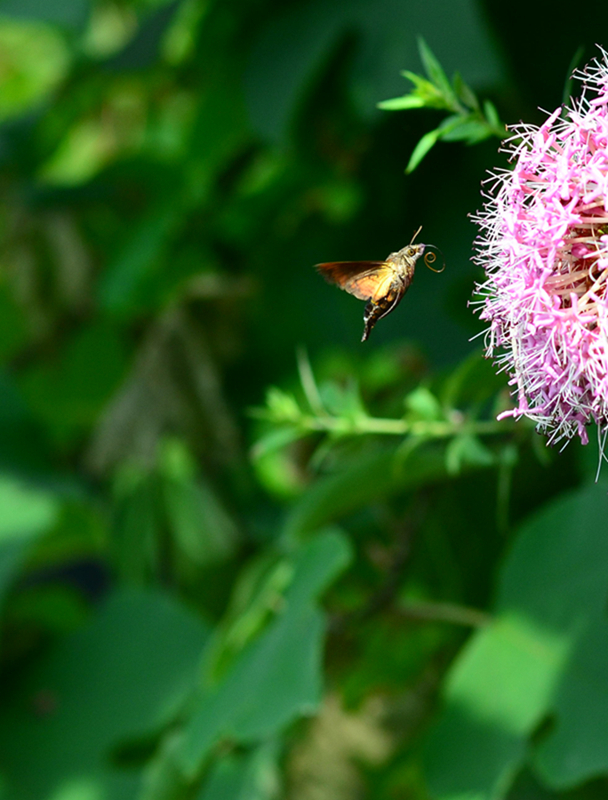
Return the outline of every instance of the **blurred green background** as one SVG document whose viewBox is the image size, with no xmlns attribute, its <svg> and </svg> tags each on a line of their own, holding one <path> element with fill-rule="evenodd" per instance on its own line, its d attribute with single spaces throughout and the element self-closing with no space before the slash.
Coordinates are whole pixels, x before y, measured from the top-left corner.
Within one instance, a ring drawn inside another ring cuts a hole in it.
<svg viewBox="0 0 608 800">
<path fill-rule="evenodd" d="M 608 6 L 590 3 L 580 13 L 564 2 L 435 0 L 0 0 L 0 798 L 8 800 L 431 800 L 595 800 L 608 797 L 608 504 L 606 483 L 595 483 L 597 446 L 550 450 L 525 422 L 495 424 L 496 412 L 509 404 L 506 380 L 481 358 L 480 324 L 467 305 L 479 273 L 470 260 L 481 183 L 489 169 L 508 166 L 495 138 L 474 146 L 440 142 L 410 176 L 403 171 L 418 140 L 443 119 L 440 111 L 385 112 L 376 104 L 409 90 L 401 70 L 421 71 L 417 40 L 422 35 L 450 76 L 456 71 L 509 122 L 538 122 L 563 99 L 572 65 L 596 56 L 595 42 L 608 42 Z M 324 283 L 311 267 L 321 261 L 382 258 L 405 245 L 420 224 L 421 240 L 441 247 L 448 267 L 439 277 L 421 267 L 403 304 L 360 345 L 363 304 Z"/>
</svg>

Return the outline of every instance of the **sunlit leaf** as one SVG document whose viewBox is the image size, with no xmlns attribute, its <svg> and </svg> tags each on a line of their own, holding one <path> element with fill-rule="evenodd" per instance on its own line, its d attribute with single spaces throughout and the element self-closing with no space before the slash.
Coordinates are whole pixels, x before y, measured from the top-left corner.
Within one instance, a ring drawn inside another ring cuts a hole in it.
<svg viewBox="0 0 608 800">
<path fill-rule="evenodd" d="M 484 800 L 503 797 L 526 757 L 529 737 L 553 708 L 562 712 L 558 728 L 539 740 L 539 764 L 551 782 L 562 786 L 595 774 L 604 761 L 594 749 L 581 753 L 582 741 L 574 732 L 583 721 L 600 735 L 595 711 L 603 706 L 604 681 L 581 681 L 581 674 L 593 675 L 597 670 L 596 653 L 589 640 L 581 646 L 581 633 L 585 638 L 587 625 L 603 613 L 608 595 L 608 576 L 604 568 L 608 555 L 605 519 L 608 506 L 605 487 L 591 486 L 551 503 L 524 525 L 503 567 L 500 579 L 495 622 L 470 640 L 452 668 L 447 684 L 446 707 L 428 742 L 427 759 L 432 797 L 441 800 L 455 800 L 464 796 Z M 601 648 L 605 633 L 594 628 Z M 581 705 L 574 712 L 575 697 Z"/>
<path fill-rule="evenodd" d="M 13 20 L 0 16 L 0 120 L 23 112 L 43 101 L 65 76 L 69 61 L 69 53 L 59 33 L 51 28 L 39 22 L 29 22 Z M 0 5 L 0 15 L 3 10 Z"/>
<path fill-rule="evenodd" d="M 0 603 L 2 602 L 27 553 L 28 549 L 37 538 L 47 531 L 56 520 L 58 513 L 58 500 L 49 492 L 43 491 L 3 475 L 0 479 Z"/>
</svg>

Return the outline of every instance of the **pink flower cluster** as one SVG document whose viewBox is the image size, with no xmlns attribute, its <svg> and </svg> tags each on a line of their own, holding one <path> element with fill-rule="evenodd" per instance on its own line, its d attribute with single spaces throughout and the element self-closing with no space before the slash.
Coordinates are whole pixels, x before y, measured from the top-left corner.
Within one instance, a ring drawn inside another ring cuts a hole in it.
<svg viewBox="0 0 608 800">
<path fill-rule="evenodd" d="M 583 84 L 582 96 L 565 108 L 556 109 L 541 127 L 521 125 L 514 128 L 514 136 L 505 143 L 515 167 L 492 176 L 484 210 L 474 218 L 480 229 L 474 260 L 485 269 L 487 280 L 475 289 L 482 319 L 489 322 L 485 341 L 486 351 L 508 375 L 517 407 L 500 416 L 527 416 L 536 422 L 538 431 L 549 434 L 549 442 L 568 440 L 578 433 L 584 444 L 588 441 L 586 427 L 592 420 L 597 423 L 602 442 L 608 429 L 608 54 L 602 50 L 602 57 L 575 75 Z"/>
</svg>

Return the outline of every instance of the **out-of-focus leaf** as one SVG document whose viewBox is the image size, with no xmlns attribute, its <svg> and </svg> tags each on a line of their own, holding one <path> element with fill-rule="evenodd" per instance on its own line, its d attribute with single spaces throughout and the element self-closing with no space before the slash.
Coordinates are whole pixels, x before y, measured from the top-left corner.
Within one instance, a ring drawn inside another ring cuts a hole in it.
<svg viewBox="0 0 608 800">
<path fill-rule="evenodd" d="M 116 482 L 115 524 L 113 554 L 117 570 L 122 578 L 133 584 L 144 585 L 159 570 L 159 557 L 162 538 L 163 522 L 159 484 L 157 476 L 137 467 L 125 466 L 118 474 Z"/>
<path fill-rule="evenodd" d="M 161 53 L 163 39 L 179 5 L 179 3 L 174 0 L 164 4 L 150 13 L 143 21 L 133 38 L 128 43 L 121 52 L 114 56 L 106 62 L 105 68 L 118 71 L 146 69 L 156 62 Z"/>
<path fill-rule="evenodd" d="M 460 363 L 448 376 L 443 386 L 440 396 L 442 402 L 448 409 L 461 409 L 472 405 L 479 408 L 504 387 L 504 381 L 501 375 L 497 375 L 490 361 L 483 358 L 481 352 L 476 350 Z"/>
<path fill-rule="evenodd" d="M 485 116 L 489 123 L 495 127 L 499 127 L 503 124 L 501 121 L 495 106 L 491 101 L 485 99 L 483 106 Z M 506 136 L 506 129 L 505 134 Z"/>
<path fill-rule="evenodd" d="M 184 796 L 189 787 L 177 763 L 177 754 L 179 746 L 179 734 L 174 731 L 171 731 L 164 736 L 160 745 L 154 755 L 147 763 L 142 775 L 141 786 L 137 800 L 178 800 Z"/>
<path fill-rule="evenodd" d="M 39 23 L 12 20 L 0 17 L 0 120 L 23 112 L 42 101 L 62 80 L 68 67 L 69 55 L 61 36 L 51 28 Z M 0 15 L 3 10 L 0 5 Z"/>
<path fill-rule="evenodd" d="M 234 555 L 239 537 L 236 525 L 211 487 L 201 475 L 197 476 L 194 462 L 182 443 L 176 439 L 165 443 L 161 458 L 162 488 L 167 518 L 176 543 L 187 559 L 201 566 L 207 566 L 227 559 Z"/>
<path fill-rule="evenodd" d="M 22 310 L 17 305 L 8 288 L 6 281 L 1 281 L 0 286 L 0 361 L 4 362 L 13 355 L 22 346 L 26 343 L 28 333 L 26 320 Z"/>
<path fill-rule="evenodd" d="M 608 624 L 603 613 L 600 618 L 592 621 L 577 641 L 556 692 L 554 706 L 555 723 L 546 739 L 538 745 L 534 763 L 545 782 L 557 790 L 564 790 L 585 782 L 591 777 L 603 775 L 608 771 L 608 733 L 605 728 L 608 717 L 608 696 L 606 689 L 608 678 Z"/>
<path fill-rule="evenodd" d="M 457 124 L 450 124 L 447 130 L 444 131 L 441 136 L 442 141 L 450 142 L 457 141 L 465 141 L 470 144 L 479 142 L 493 135 L 492 129 L 483 121 L 470 116 L 462 116 Z"/>
<path fill-rule="evenodd" d="M 408 413 L 418 420 L 433 421 L 440 420 L 443 416 L 441 406 L 436 396 L 427 388 L 423 386 L 419 386 L 405 397 L 405 405 Z"/>
<path fill-rule="evenodd" d="M 189 199 L 194 204 L 198 204 L 207 198 L 216 177 L 250 140 L 249 125 L 245 110 L 242 86 L 236 75 L 225 75 L 223 83 L 213 82 L 201 96 L 197 114 L 192 127 L 189 146 L 189 162 L 186 176 L 189 192 Z"/>
<path fill-rule="evenodd" d="M 46 438 L 44 428 L 26 405 L 16 386 L 8 374 L 0 371 L 0 467 L 5 470 L 10 469 L 27 474 L 48 473 L 51 469 L 49 461 L 49 444 Z"/>
<path fill-rule="evenodd" d="M 80 594 L 73 588 L 63 585 L 40 585 L 21 590 L 16 598 L 11 602 L 10 613 L 13 624 L 33 624 L 53 633 L 63 633 L 70 632 L 85 623 L 88 616 L 88 610 Z"/>
<path fill-rule="evenodd" d="M 539 739 L 539 764 L 549 781 L 561 786 L 596 775 L 600 762 L 606 767 L 606 759 L 598 759 L 596 745 L 582 755 L 580 732 L 586 725 L 604 740 L 604 752 L 608 752 L 608 741 L 595 713 L 605 705 L 604 688 L 608 675 L 597 671 L 608 633 L 597 628 L 608 597 L 606 514 L 608 507 L 605 486 L 592 486 L 553 502 L 523 526 L 501 573 L 495 622 L 472 638 L 451 669 L 446 692 L 447 706 L 431 736 L 426 753 L 432 797 L 442 800 L 455 800 L 464 796 L 481 800 L 503 798 L 526 757 L 529 737 L 552 708 L 558 713 L 559 725 Z M 596 651 L 586 637 L 594 631 Z"/>
<path fill-rule="evenodd" d="M 456 475 L 462 470 L 465 465 L 474 466 L 489 466 L 495 463 L 495 458 L 492 452 L 483 443 L 478 437 L 465 433 L 454 437 L 449 443 L 446 450 L 446 466 L 447 470 L 450 475 Z"/>
<path fill-rule="evenodd" d="M 39 490 L 18 482 L 3 475 L 0 479 L 0 603 L 2 602 L 26 555 L 29 547 L 39 536 L 48 531 L 56 519 L 58 508 L 58 501 L 51 493 Z"/>
<path fill-rule="evenodd" d="M 40 363 L 21 377 L 21 388 L 30 405 L 58 441 L 63 441 L 77 435 L 94 420 L 122 377 L 125 366 L 125 355 L 124 344 L 117 329 L 103 322 L 82 329 L 72 338 L 59 358 Z"/>
<path fill-rule="evenodd" d="M 296 717 L 313 711 L 320 698 L 322 678 L 322 648 L 325 624 L 323 615 L 315 601 L 322 590 L 348 563 L 349 550 L 346 540 L 334 531 L 318 535 L 300 549 L 296 555 L 293 580 L 285 595 L 285 605 L 263 633 L 246 647 L 218 684 L 204 686 L 194 709 L 193 715 L 185 730 L 179 754 L 182 767 L 188 776 L 196 773 L 213 745 L 222 737 L 249 744 L 273 735 Z"/>
<path fill-rule="evenodd" d="M 302 433 L 301 429 L 294 427 L 289 428 L 285 427 L 283 428 L 273 429 L 259 438 L 252 449 L 252 455 L 256 460 L 281 449 L 302 437 Z"/>
<path fill-rule="evenodd" d="M 174 196 L 168 204 L 164 202 L 144 216 L 132 231 L 125 244 L 108 266 L 100 282 L 99 291 L 100 302 L 103 308 L 119 316 L 125 315 L 137 310 L 139 297 L 138 293 L 149 272 L 160 268 L 160 261 L 167 251 L 170 237 L 179 223 L 183 212 L 179 198 Z"/>
<path fill-rule="evenodd" d="M 406 110 L 416 108 L 421 108 L 426 105 L 423 98 L 412 95 L 405 95 L 401 97 L 394 98 L 378 103 L 378 108 L 382 110 Z"/>
<path fill-rule="evenodd" d="M 465 796 L 477 800 L 488 800 L 503 797 L 526 755 L 528 736 L 539 722 L 547 708 L 553 688 L 566 657 L 569 641 L 530 626 L 524 618 L 502 616 L 494 625 L 473 637 L 453 667 L 446 689 L 448 704 L 430 738 L 426 760 L 432 797 L 453 800 Z"/>
<path fill-rule="evenodd" d="M 296 423 L 302 418 L 302 412 L 298 403 L 294 396 L 277 387 L 270 387 L 267 392 L 266 397 L 266 405 L 268 410 L 268 414 L 274 423 Z"/>
<path fill-rule="evenodd" d="M 82 28 L 88 16 L 91 4 L 89 0 L 0 0 L 0 14 L 20 19 L 25 19 L 38 22 L 46 22 L 74 29 Z"/>
<path fill-rule="evenodd" d="M 324 405 L 331 414 L 347 419 L 351 419 L 359 417 L 367 413 L 363 403 L 358 385 L 354 380 L 350 380 L 345 385 L 341 385 L 336 382 L 324 382 L 320 388 L 320 394 Z"/>
<path fill-rule="evenodd" d="M 461 75 L 457 72 L 454 76 L 453 80 L 453 84 L 457 97 L 464 102 L 466 106 L 477 111 L 479 108 L 479 102 L 476 95 L 464 81 Z"/>
<path fill-rule="evenodd" d="M 360 457 L 356 462 L 339 473 L 320 479 L 312 485 L 290 509 L 284 527 L 285 536 L 297 538 L 343 516 L 378 500 L 445 478 L 444 448 L 440 445 L 429 444 L 412 452 L 405 461 L 398 461 L 394 448 L 366 457 Z"/>
<path fill-rule="evenodd" d="M 278 749 L 275 740 L 255 748 L 251 753 L 244 755 L 230 755 L 219 759 L 213 766 L 196 800 L 267 800 L 278 797 L 280 782 L 279 776 Z"/>
<path fill-rule="evenodd" d="M 117 592 L 105 603 L 91 624 L 63 640 L 38 664 L 24 675 L 19 690 L 13 693 L 0 714 L 0 748 L 9 792 L 16 791 L 15 796 L 42 800 L 72 783 L 120 780 L 121 774 L 111 765 L 112 751 L 134 739 L 154 734 L 175 715 L 194 686 L 199 658 L 207 635 L 206 625 L 175 600 L 158 592 Z M 102 797 L 114 797 L 105 791 L 102 784 Z"/>
</svg>

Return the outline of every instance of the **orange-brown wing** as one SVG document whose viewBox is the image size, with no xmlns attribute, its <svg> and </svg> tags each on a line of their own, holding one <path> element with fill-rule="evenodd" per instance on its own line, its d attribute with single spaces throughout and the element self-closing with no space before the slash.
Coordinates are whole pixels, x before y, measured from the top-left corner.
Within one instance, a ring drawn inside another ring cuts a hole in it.
<svg viewBox="0 0 608 800">
<path fill-rule="evenodd" d="M 362 261 L 352 262 L 333 262 L 318 264 L 316 268 L 328 282 L 333 283 L 359 299 L 367 301 L 372 300 L 376 302 L 387 294 L 394 279 L 394 271 L 386 262 Z"/>
</svg>

